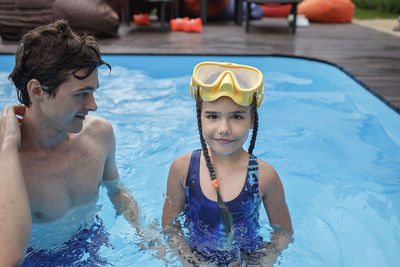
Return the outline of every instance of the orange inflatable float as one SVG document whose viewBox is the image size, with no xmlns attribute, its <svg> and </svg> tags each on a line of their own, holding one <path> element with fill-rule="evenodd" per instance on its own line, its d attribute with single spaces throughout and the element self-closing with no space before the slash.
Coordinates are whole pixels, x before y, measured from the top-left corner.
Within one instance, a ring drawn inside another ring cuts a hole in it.
<svg viewBox="0 0 400 267">
<path fill-rule="evenodd" d="M 191 19 L 185 23 L 184 27 L 184 31 L 187 32 L 198 32 L 198 33 L 202 31 L 202 22 L 200 18 L 194 18 L 196 19 Z"/>
<path fill-rule="evenodd" d="M 308 20 L 315 22 L 340 22 L 342 23 L 347 22 L 351 22 L 354 14 L 355 5 L 349 0 L 303 0 L 298 6 L 297 14 L 304 14 Z"/>
<path fill-rule="evenodd" d="M 202 22 L 200 18 L 190 19 L 188 17 L 184 17 L 184 18 L 171 19 L 170 22 L 172 32 L 173 31 L 177 31 L 194 32 L 198 32 L 198 33 L 202 31 Z"/>
<path fill-rule="evenodd" d="M 141 14 L 135 14 L 132 16 L 135 25 L 149 25 L 150 23 L 150 18 L 149 13 L 145 13 Z"/>
<path fill-rule="evenodd" d="M 185 25 L 189 19 L 188 17 L 183 17 L 185 18 L 181 18 L 171 19 L 170 22 L 171 27 L 171 31 L 183 31 L 185 26 Z"/>
</svg>

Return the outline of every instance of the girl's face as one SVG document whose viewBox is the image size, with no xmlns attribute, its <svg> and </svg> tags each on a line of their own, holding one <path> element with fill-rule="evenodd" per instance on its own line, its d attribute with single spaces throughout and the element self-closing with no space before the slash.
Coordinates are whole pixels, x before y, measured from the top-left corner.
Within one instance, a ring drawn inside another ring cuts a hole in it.
<svg viewBox="0 0 400 267">
<path fill-rule="evenodd" d="M 251 106 L 246 106 L 248 107 L 237 105 L 231 98 L 223 96 L 212 102 L 202 101 L 202 110 L 201 114 L 202 128 L 202 133 L 206 142 L 214 152 L 223 155 L 230 155 L 243 149 L 242 147 L 247 139 L 249 131 L 253 125 L 253 120 L 251 114 Z"/>
</svg>

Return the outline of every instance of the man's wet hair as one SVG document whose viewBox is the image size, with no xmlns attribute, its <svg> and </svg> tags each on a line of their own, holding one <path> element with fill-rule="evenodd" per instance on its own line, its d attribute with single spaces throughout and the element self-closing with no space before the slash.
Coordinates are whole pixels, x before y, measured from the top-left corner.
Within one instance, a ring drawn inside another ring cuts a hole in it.
<svg viewBox="0 0 400 267">
<path fill-rule="evenodd" d="M 32 79 L 39 81 L 42 90 L 43 90 L 53 97 L 56 95 L 58 87 L 71 75 L 80 80 L 87 78 L 95 69 L 101 65 L 107 65 L 111 71 L 111 66 L 102 60 L 98 43 L 93 36 L 85 34 L 79 35 L 73 32 L 66 20 L 59 20 L 53 23 L 35 28 L 24 35 L 15 54 L 15 65 L 13 70 L 9 76 L 16 88 L 19 101 L 26 106 L 30 106 L 31 103 L 27 89 L 28 82 Z M 84 70 L 83 75 L 81 70 Z M 78 70 L 80 75 L 77 74 Z"/>
</svg>

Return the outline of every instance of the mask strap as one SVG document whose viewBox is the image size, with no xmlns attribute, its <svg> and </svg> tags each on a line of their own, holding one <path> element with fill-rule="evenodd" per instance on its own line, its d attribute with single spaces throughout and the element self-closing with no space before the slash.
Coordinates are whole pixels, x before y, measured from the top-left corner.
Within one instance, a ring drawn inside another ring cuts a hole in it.
<svg viewBox="0 0 400 267">
<path fill-rule="evenodd" d="M 197 97 L 197 86 L 196 86 L 193 78 L 193 76 L 191 80 L 190 87 L 191 97 L 195 97 L 196 100 Z M 195 91 L 193 94 L 193 87 L 195 87 Z"/>
<path fill-rule="evenodd" d="M 258 93 L 257 96 L 257 107 L 258 109 L 261 104 L 264 97 L 264 86 L 262 86 L 261 93 Z M 259 99 L 259 94 L 261 94 L 261 96 Z"/>
</svg>

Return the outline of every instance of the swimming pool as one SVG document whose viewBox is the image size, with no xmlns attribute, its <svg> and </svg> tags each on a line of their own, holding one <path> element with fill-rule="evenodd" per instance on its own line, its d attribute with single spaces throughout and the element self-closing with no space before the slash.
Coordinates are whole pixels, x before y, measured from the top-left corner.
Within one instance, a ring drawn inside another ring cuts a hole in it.
<svg viewBox="0 0 400 267">
<path fill-rule="evenodd" d="M 122 180 L 133 193 L 141 208 L 143 223 L 150 223 L 155 219 L 160 220 L 165 193 L 167 176 L 170 164 L 175 157 L 200 147 L 197 129 L 194 100 L 190 99 L 189 84 L 192 70 L 197 63 L 205 60 L 228 61 L 256 66 L 264 73 L 265 99 L 259 110 L 260 126 L 254 153 L 275 167 L 282 179 L 293 223 L 295 240 L 283 254 L 280 260 L 282 266 L 398 266 L 400 259 L 400 130 L 400 116 L 347 75 L 335 66 L 319 62 L 295 58 L 260 56 L 256 57 L 182 56 L 151 56 L 145 55 L 125 56 L 119 55 L 103 57 L 112 67 L 111 74 L 104 67 L 99 73 L 101 86 L 97 93 L 98 115 L 105 117 L 113 124 L 117 140 L 117 162 Z M 141 250 L 136 244 L 140 241 L 131 227 L 121 216 L 115 220 L 115 213 L 104 189 L 101 189 L 96 211 L 103 221 L 106 236 L 96 249 L 99 259 L 93 266 L 165 266 L 164 261 L 157 259 L 152 250 Z M 13 55 L 2 55 L 0 70 L 0 108 L 16 102 L 16 96 L 7 77 L 13 66 Z M 261 212 L 262 236 L 267 237 L 269 229 L 266 215 Z M 176 257 L 169 256 L 171 265 L 180 265 Z M 74 263 L 78 265 L 91 255 L 83 254 L 82 258 Z"/>
</svg>

